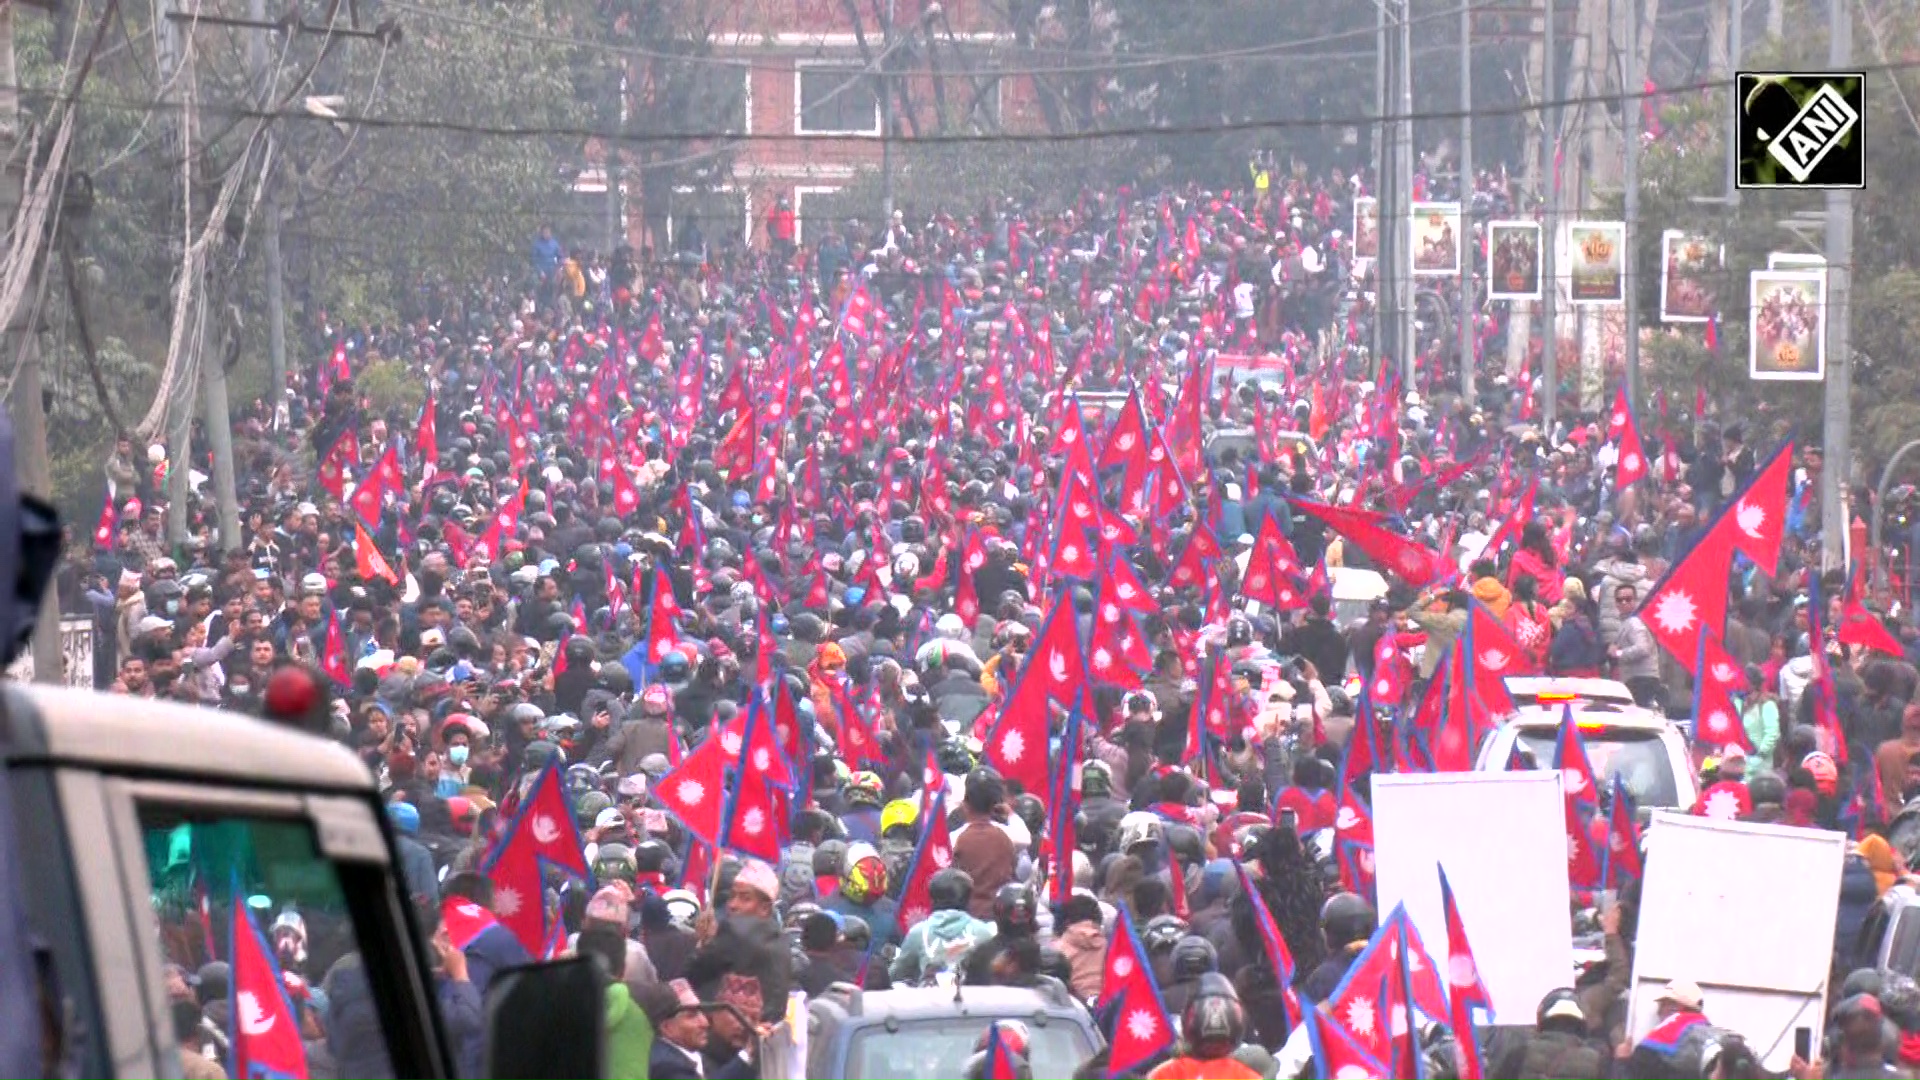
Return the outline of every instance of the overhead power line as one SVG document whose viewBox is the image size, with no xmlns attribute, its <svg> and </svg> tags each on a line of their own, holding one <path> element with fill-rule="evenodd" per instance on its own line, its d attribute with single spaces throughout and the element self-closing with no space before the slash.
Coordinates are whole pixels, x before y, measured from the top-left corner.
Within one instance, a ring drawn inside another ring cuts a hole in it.
<svg viewBox="0 0 1920 1080">
<path fill-rule="evenodd" d="M 1078 64 L 984 68 L 941 68 L 940 75 L 958 78 L 985 78 L 1019 76 L 1095 74 L 1269 58 L 1338 42 L 1376 38 L 1378 29 L 1371 25 L 1361 28 L 1232 49 L 1186 54 L 1149 55 L 1049 49 L 1044 47 L 1008 45 L 1021 54 L 1084 57 L 1100 56 L 1105 59 Z M 504 38 L 564 46 L 632 57 L 790 74 L 792 66 L 710 55 L 689 55 L 670 51 L 541 32 L 401 0 L 387 0 L 385 5 L 413 16 L 482 29 Z M 1446 10 L 1418 15 L 1410 21 L 1415 25 L 1457 18 L 1464 12 L 1509 12 L 1511 0 L 1475 0 Z"/>
<path fill-rule="evenodd" d="M 1548 109 L 1635 103 L 1651 98 L 1676 97 L 1730 87 L 1733 78 L 1720 78 L 1661 88 L 1622 91 L 1472 109 L 1470 114 L 1453 108 L 1377 116 L 1283 117 L 1174 126 L 1138 125 L 1074 132 L 1022 132 L 925 134 L 905 141 L 917 145 L 982 145 L 1080 143 L 1125 138 L 1168 138 L 1270 131 L 1365 127 L 1408 120 L 1419 122 L 1522 115 Z M 305 120 L 333 125 L 360 125 L 372 129 L 446 133 L 488 138 L 525 139 L 575 138 L 604 140 L 621 145 L 646 145 L 694 140 L 739 144 L 774 142 L 822 143 L 857 140 L 859 136 L 803 135 L 788 133 L 707 131 L 625 132 L 605 126 L 480 124 L 446 118 L 366 115 L 341 112 L 319 117 L 296 107 L 265 109 L 233 104 L 201 104 L 201 110 L 241 119 Z M 81 96 L 80 104 L 133 111 L 178 109 L 177 103 Z M 1870 75 L 1920 68 L 1920 58 L 1857 66 L 1853 69 Z"/>
</svg>

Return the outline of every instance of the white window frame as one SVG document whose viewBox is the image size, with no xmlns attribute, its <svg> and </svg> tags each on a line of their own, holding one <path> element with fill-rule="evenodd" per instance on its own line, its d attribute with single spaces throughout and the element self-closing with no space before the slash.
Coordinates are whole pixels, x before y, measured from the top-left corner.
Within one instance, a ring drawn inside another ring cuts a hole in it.
<svg viewBox="0 0 1920 1080">
<path fill-rule="evenodd" d="M 707 194 L 720 194 L 737 195 L 741 198 L 743 211 L 743 224 L 742 243 L 750 246 L 753 242 L 754 222 L 752 189 L 740 188 L 732 184 L 722 184 L 703 189 Z M 667 243 L 670 247 L 675 241 L 676 219 L 674 214 L 669 213 L 666 218 Z M 702 190 L 686 184 L 672 188 L 676 195 L 699 195 Z"/>
<path fill-rule="evenodd" d="M 860 71 L 864 66 L 856 59 L 843 60 L 796 61 L 794 67 L 793 131 L 795 135 L 804 137 L 879 138 L 882 133 L 882 112 L 876 90 L 873 102 L 873 123 L 870 129 L 834 130 L 817 130 L 804 127 L 804 76 L 808 69 L 832 68 L 852 73 Z"/>
<path fill-rule="evenodd" d="M 793 187 L 793 207 L 795 215 L 795 245 L 805 245 L 804 233 L 806 226 L 806 217 L 804 211 L 804 199 L 809 194 L 834 194 L 843 190 L 843 186 L 832 186 L 816 185 L 798 186 Z"/>
</svg>

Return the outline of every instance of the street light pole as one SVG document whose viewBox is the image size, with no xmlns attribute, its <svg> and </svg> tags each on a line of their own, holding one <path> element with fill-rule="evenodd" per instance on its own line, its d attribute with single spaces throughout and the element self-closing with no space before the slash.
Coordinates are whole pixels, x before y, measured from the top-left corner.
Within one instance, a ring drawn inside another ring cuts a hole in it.
<svg viewBox="0 0 1920 1080">
<path fill-rule="evenodd" d="M 1851 347 L 1850 340 L 1850 298 L 1853 249 L 1853 192 L 1845 188 L 1826 191 L 1826 238 L 1827 278 L 1826 305 L 1822 320 L 1826 335 L 1827 368 L 1824 386 L 1824 462 L 1821 479 L 1822 565 L 1826 569 L 1844 566 L 1849 519 L 1851 465 L 1850 422 Z M 1837 71 L 1847 70 L 1852 62 L 1852 5 L 1844 0 L 1829 0 L 1830 68 Z"/>
<path fill-rule="evenodd" d="M 1639 162 L 1644 103 L 1640 96 L 1643 86 L 1639 70 L 1637 41 L 1640 16 L 1638 0 L 1619 0 L 1624 9 L 1621 64 L 1625 136 L 1622 179 L 1623 185 L 1624 248 L 1622 255 L 1624 302 L 1624 376 L 1627 399 L 1636 408 L 1640 403 L 1640 350 L 1638 277 L 1637 268 L 1639 213 Z"/>
<path fill-rule="evenodd" d="M 1474 284 L 1476 245 L 1473 232 L 1473 207 L 1475 188 L 1472 135 L 1472 53 L 1471 44 L 1473 4 L 1461 4 L 1459 34 L 1461 141 L 1459 167 L 1460 178 L 1461 224 L 1459 242 L 1461 270 L 1458 338 L 1461 367 L 1460 384 L 1462 396 L 1470 410 L 1476 398 L 1474 341 L 1475 337 L 1475 317 L 1479 296 Z"/>
<path fill-rule="evenodd" d="M 1557 211 L 1560 185 L 1556 151 L 1560 129 L 1559 87 L 1556 79 L 1557 51 L 1555 0 L 1544 0 L 1543 107 L 1540 117 L 1543 135 L 1540 141 L 1541 173 L 1546 179 L 1545 197 L 1542 208 L 1541 291 L 1542 363 L 1539 387 L 1543 434 L 1551 445 L 1556 420 L 1558 388 L 1557 339 L 1557 253 L 1559 225 Z"/>
</svg>

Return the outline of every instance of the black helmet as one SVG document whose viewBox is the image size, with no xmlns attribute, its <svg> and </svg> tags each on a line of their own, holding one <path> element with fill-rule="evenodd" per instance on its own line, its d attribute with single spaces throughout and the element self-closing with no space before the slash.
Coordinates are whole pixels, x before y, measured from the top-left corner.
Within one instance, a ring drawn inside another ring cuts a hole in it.
<svg viewBox="0 0 1920 1080">
<path fill-rule="evenodd" d="M 1188 933 L 1189 928 L 1186 921 L 1174 914 L 1161 914 L 1150 920 L 1143 929 L 1141 935 L 1142 944 L 1150 955 L 1170 952 Z"/>
<path fill-rule="evenodd" d="M 1252 628 L 1250 622 L 1243 617 L 1237 615 L 1229 619 L 1227 626 L 1227 643 L 1229 647 L 1238 647 L 1250 644 L 1252 636 Z"/>
<path fill-rule="evenodd" d="M 632 848 L 620 843 L 602 843 L 597 848 L 593 870 L 596 880 L 603 882 L 618 879 L 632 883 L 635 877 L 635 856 Z"/>
<path fill-rule="evenodd" d="M 845 841 L 835 839 L 822 842 L 816 846 L 812 859 L 813 870 L 816 877 L 836 877 L 842 872 L 849 845 Z"/>
<path fill-rule="evenodd" d="M 1181 1015 L 1181 1033 L 1191 1056 L 1205 1060 L 1226 1058 L 1242 1043 L 1245 1034 L 1246 1021 L 1244 1008 L 1230 981 L 1215 971 L 1201 976 L 1195 992 Z"/>
<path fill-rule="evenodd" d="M 950 866 L 935 873 L 928 884 L 928 894 L 933 910 L 967 910 L 970 904 L 973 888 L 972 878 L 965 870 Z"/>
<path fill-rule="evenodd" d="M 1112 769 L 1103 761 L 1088 761 L 1082 766 L 1081 789 L 1083 797 L 1099 797 L 1110 796 L 1112 792 Z"/>
<path fill-rule="evenodd" d="M 1377 915 L 1373 907 L 1356 894 L 1343 892 L 1330 897 L 1321 908 L 1320 925 L 1330 951 L 1339 952 L 1351 943 L 1369 941 L 1377 928 Z"/>
<path fill-rule="evenodd" d="M 1046 821 L 1046 806 L 1037 796 L 1030 793 L 1022 793 L 1014 798 L 1012 805 L 1013 812 L 1026 826 L 1032 835 L 1039 836 L 1045 831 Z"/>
<path fill-rule="evenodd" d="M 1002 937 L 1032 936 L 1036 930 L 1035 924 L 1037 904 L 1033 891 L 1019 883 L 1007 883 L 996 892 L 993 902 L 993 915 L 998 934 Z"/>
<path fill-rule="evenodd" d="M 1542 999 L 1537 1009 L 1536 1026 L 1542 1029 L 1546 1029 L 1551 1021 L 1560 1020 L 1570 1021 L 1584 1032 L 1585 1014 L 1574 989 L 1562 987 L 1548 992 Z"/>
<path fill-rule="evenodd" d="M 1173 947 L 1170 958 L 1170 969 L 1174 980 L 1198 979 L 1203 974 L 1218 971 L 1218 955 L 1214 945 L 1206 938 L 1190 934 L 1178 941 Z"/>
</svg>

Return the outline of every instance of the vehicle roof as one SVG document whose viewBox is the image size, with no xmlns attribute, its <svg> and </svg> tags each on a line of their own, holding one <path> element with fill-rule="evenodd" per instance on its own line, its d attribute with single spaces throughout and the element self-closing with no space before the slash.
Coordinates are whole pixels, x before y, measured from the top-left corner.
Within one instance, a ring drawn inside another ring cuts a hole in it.
<svg viewBox="0 0 1920 1080">
<path fill-rule="evenodd" d="M 1601 725 L 1610 729 L 1659 733 L 1673 729 L 1673 723 L 1661 713 L 1629 705 L 1622 706 L 1604 702 L 1583 704 L 1575 702 L 1573 709 L 1574 722 L 1583 725 Z M 1529 731 L 1557 728 L 1563 715 L 1563 706 L 1556 705 L 1521 708 L 1506 721 L 1508 725 Z"/>
<path fill-rule="evenodd" d="M 0 724 L 4 724 L 4 753 L 8 764 L 78 765 L 113 772 L 210 776 L 263 785 L 372 792 L 374 780 L 363 762 L 339 742 L 237 713 L 59 687 L 0 683 Z"/>
<path fill-rule="evenodd" d="M 1621 681 L 1598 678 L 1534 676 L 1516 676 L 1506 678 L 1505 684 L 1511 694 L 1533 696 L 1543 693 L 1566 693 L 1585 698 L 1608 698 L 1623 701 L 1632 701 L 1631 691 Z"/>
<path fill-rule="evenodd" d="M 832 1007 L 852 1021 L 864 1023 L 891 1019 L 906 1020 L 949 1017 L 957 1015 L 1026 1016 L 1045 1013 L 1051 1018 L 1071 1018 L 1080 1015 L 1080 1010 L 1070 1002 L 1055 1002 L 1040 992 L 1029 988 L 994 986 L 969 986 L 961 988 L 957 1002 L 954 988 L 935 987 L 896 988 L 877 992 L 864 992 L 859 995 L 857 1008 L 849 1008 L 850 998 L 830 992 L 812 1000 L 812 1004 Z"/>
</svg>

